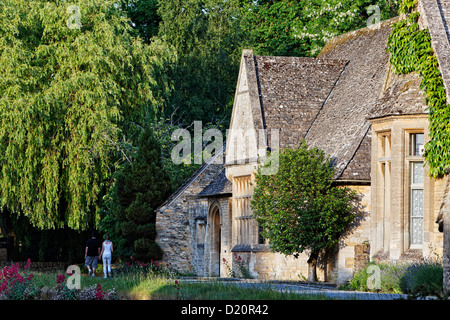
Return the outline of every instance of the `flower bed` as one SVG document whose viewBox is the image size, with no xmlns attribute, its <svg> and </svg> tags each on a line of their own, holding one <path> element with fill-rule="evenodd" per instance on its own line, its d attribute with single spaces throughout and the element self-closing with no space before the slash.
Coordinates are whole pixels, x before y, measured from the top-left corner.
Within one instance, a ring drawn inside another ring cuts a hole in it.
<svg viewBox="0 0 450 320">
<path fill-rule="evenodd" d="M 27 262 L 21 269 L 19 263 L 17 263 L 3 267 L 0 271 L 0 300 L 116 300 L 120 299 L 114 288 L 107 291 L 103 290 L 100 283 L 88 287 L 83 289 L 69 289 L 67 285 L 68 274 L 56 274 L 55 287 L 51 288 L 45 287 L 39 287 L 33 282 L 34 275 L 31 271 L 31 262 L 29 258 Z"/>
</svg>

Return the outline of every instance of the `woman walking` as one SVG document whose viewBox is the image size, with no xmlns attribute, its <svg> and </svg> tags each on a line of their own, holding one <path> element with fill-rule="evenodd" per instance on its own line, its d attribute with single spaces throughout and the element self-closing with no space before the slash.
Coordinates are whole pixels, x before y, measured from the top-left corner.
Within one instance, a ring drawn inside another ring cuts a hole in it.
<svg viewBox="0 0 450 320">
<path fill-rule="evenodd" d="M 104 279 L 105 278 L 107 278 L 109 273 L 109 277 L 111 277 L 111 263 L 113 248 L 113 243 L 109 240 L 109 236 L 107 233 L 104 238 L 105 238 L 105 240 L 102 244 L 102 250 L 100 256 L 102 256 L 103 264 Z"/>
</svg>

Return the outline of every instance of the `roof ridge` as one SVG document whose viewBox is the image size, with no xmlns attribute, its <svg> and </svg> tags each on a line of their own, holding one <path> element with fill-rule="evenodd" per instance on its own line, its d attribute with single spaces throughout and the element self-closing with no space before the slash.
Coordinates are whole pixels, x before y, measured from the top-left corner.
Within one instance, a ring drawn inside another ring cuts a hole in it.
<svg viewBox="0 0 450 320">
<path fill-rule="evenodd" d="M 255 58 L 264 58 L 276 60 L 287 60 L 287 61 L 291 60 L 294 62 L 298 61 L 305 62 L 311 62 L 311 64 L 316 64 L 319 62 L 327 62 L 331 63 L 342 62 L 346 62 L 348 61 L 343 59 L 329 58 L 312 57 L 296 56 L 274 56 L 258 55 L 254 55 Z"/>
<path fill-rule="evenodd" d="M 327 97 L 322 104 L 314 119 L 308 129 L 304 137 L 305 140 L 307 136 L 311 129 L 315 123 L 321 112 L 331 96 L 333 91 L 340 79 L 343 73 L 344 73 L 349 62 L 350 61 L 347 61 L 344 66 L 339 75 L 332 87 Z"/>
<path fill-rule="evenodd" d="M 334 180 L 338 180 L 343 175 L 345 171 L 349 166 L 352 162 L 352 161 L 355 157 L 364 141 L 364 140 L 371 129 L 371 126 L 368 126 L 368 128 L 362 138 L 358 145 L 358 146 L 353 154 L 346 164 L 344 168 L 339 172 L 337 172 L 337 174 L 334 178 Z"/>
<path fill-rule="evenodd" d="M 375 24 L 344 33 L 335 37 L 329 39 L 316 58 L 320 58 L 324 53 L 325 55 L 330 49 L 331 51 L 330 47 L 334 47 L 344 40 L 354 37 L 358 37 L 364 34 L 369 34 L 387 26 L 390 26 L 399 20 L 399 16 L 388 19 L 381 21 Z"/>
</svg>

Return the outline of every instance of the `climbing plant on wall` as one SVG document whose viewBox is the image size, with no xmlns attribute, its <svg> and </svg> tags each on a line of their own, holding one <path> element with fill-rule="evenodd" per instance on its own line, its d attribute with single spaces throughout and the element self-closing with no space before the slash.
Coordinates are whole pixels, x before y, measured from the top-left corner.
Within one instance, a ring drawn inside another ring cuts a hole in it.
<svg viewBox="0 0 450 320">
<path fill-rule="evenodd" d="M 438 62 L 433 50 L 431 43 L 431 38 L 428 29 L 420 30 L 418 23 L 419 17 L 419 13 L 414 11 L 417 4 L 417 0 L 404 0 L 400 6 L 400 12 L 404 14 L 405 18 L 394 24 L 392 32 L 388 40 L 388 50 L 391 54 L 390 61 L 397 73 L 402 74 L 413 72 L 419 73 L 422 77 L 421 88 L 425 92 L 429 115 L 429 130 L 430 140 L 425 146 L 425 157 L 430 167 L 429 174 L 433 177 L 437 177 L 444 174 L 446 168 L 450 167 L 450 109 L 447 103 L 445 88 L 439 68 Z"/>
</svg>

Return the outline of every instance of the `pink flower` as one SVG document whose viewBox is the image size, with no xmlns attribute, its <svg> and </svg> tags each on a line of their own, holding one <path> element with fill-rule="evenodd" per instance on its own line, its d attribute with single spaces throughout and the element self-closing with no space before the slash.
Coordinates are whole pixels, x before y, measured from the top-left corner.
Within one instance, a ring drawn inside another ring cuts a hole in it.
<svg viewBox="0 0 450 320">
<path fill-rule="evenodd" d="M 24 267 L 25 269 L 29 269 L 31 265 L 31 260 L 29 257 L 26 264 Z"/>
<path fill-rule="evenodd" d="M 6 291 L 8 287 L 8 283 L 6 279 L 1 283 L 0 288 L 0 293 Z"/>
<path fill-rule="evenodd" d="M 58 285 L 63 283 L 65 280 L 65 275 L 58 275 L 56 276 L 57 278 L 57 283 Z"/>
<path fill-rule="evenodd" d="M 101 283 L 97 284 L 96 291 L 95 299 L 98 300 L 106 300 L 104 299 L 105 293 L 102 289 L 100 284 Z"/>
</svg>

